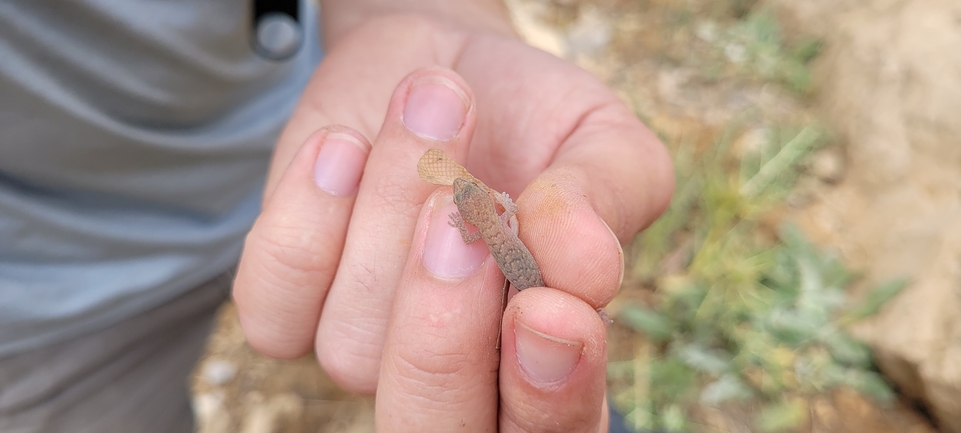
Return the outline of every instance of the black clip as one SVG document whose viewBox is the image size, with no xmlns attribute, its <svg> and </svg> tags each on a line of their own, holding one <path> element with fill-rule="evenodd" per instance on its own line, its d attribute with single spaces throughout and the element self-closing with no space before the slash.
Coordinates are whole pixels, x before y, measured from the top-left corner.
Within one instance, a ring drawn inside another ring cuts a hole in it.
<svg viewBox="0 0 961 433">
<path fill-rule="evenodd" d="M 292 57 L 298 52 L 304 41 L 304 28 L 300 20 L 300 9 L 299 0 L 253 0 L 252 30 L 252 47 L 257 54 L 267 59 L 278 61 L 286 60 Z"/>
</svg>

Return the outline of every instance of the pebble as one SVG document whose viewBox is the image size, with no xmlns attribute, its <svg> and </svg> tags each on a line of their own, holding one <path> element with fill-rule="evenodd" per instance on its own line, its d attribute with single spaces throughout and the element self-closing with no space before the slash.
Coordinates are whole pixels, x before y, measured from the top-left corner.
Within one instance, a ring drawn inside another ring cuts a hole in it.
<svg viewBox="0 0 961 433">
<path fill-rule="evenodd" d="M 217 386 L 225 384 L 234 378 L 238 371 L 237 367 L 232 363 L 228 361 L 215 359 L 207 361 L 204 366 L 202 372 L 202 377 L 206 383 Z"/>
<path fill-rule="evenodd" d="M 811 173 L 820 180 L 826 183 L 834 183 L 840 180 L 843 175 L 845 170 L 843 156 L 835 149 L 824 149 L 814 154 L 810 162 L 809 169 Z"/>
</svg>

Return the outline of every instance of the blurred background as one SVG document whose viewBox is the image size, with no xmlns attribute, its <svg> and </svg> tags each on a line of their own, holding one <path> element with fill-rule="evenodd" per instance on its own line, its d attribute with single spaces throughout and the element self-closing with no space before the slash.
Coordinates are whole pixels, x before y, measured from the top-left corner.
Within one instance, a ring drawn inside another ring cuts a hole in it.
<svg viewBox="0 0 961 433">
<path fill-rule="evenodd" d="M 533 45 L 578 64 L 609 84 L 671 150 L 677 175 L 677 189 L 669 212 L 626 247 L 628 269 L 621 292 L 607 309 L 611 317 L 608 370 L 610 399 L 630 430 L 682 432 L 961 432 L 961 117 L 961 3 L 949 0 L 509 0 L 517 30 Z M 199 432 L 373 432 L 373 403 L 338 390 L 310 357 L 284 362 L 259 356 L 245 344 L 233 307 L 227 304 L 192 381 Z"/>
</svg>

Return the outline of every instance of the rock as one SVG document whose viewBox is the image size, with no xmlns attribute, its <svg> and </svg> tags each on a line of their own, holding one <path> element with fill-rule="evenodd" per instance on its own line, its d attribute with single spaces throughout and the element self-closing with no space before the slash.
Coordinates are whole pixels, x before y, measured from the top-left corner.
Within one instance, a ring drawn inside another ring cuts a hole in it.
<svg viewBox="0 0 961 433">
<path fill-rule="evenodd" d="M 768 143 L 771 132 L 768 128 L 761 126 L 756 126 L 747 130 L 736 139 L 732 148 L 735 154 L 740 158 L 751 157 L 755 157 L 765 151 Z"/>
<path fill-rule="evenodd" d="M 197 424 L 196 431 L 206 433 L 226 433 L 230 432 L 231 422 L 230 414 L 224 404 L 224 397 L 222 392 L 212 392 L 208 393 L 194 395 L 192 399 L 192 406 L 195 418 Z"/>
<path fill-rule="evenodd" d="M 258 392 L 251 392 L 246 398 L 246 415 L 242 423 L 241 433 L 269 433 L 280 431 L 282 426 L 289 425 L 289 420 L 299 418 L 304 409 L 304 401 L 297 395 L 289 392 L 276 395 L 266 398 Z"/>
<path fill-rule="evenodd" d="M 237 373 L 237 367 L 232 363 L 228 361 L 217 359 L 209 359 L 204 362 L 202 369 L 202 377 L 208 384 L 216 386 L 225 384 L 234 378 Z"/>
<path fill-rule="evenodd" d="M 612 35 L 610 20 L 599 10 L 593 7 L 582 7 L 575 22 L 570 27 L 567 32 L 569 58 L 576 58 L 580 56 L 592 56 L 607 47 Z"/>
<path fill-rule="evenodd" d="M 961 82 L 961 2 L 946 0 L 836 2 L 783 0 L 776 2 L 806 29 L 818 31 L 826 41 L 827 50 L 818 61 L 819 101 L 847 143 L 847 165 L 843 181 L 801 217 L 804 227 L 824 244 L 837 245 L 851 264 L 867 272 L 868 281 L 878 282 L 902 276 L 913 278 L 913 284 L 885 306 L 879 315 L 855 327 L 856 334 L 870 344 L 884 373 L 908 396 L 924 401 L 945 432 L 961 433 L 961 221 Z"/>
<path fill-rule="evenodd" d="M 328 431 L 349 432 L 374 432 L 372 402 L 341 390 L 323 373 L 314 357 L 308 356 L 293 360 L 272 359 L 256 352 L 247 344 L 240 327 L 235 306 L 228 301 L 221 309 L 202 360 L 195 369 L 191 382 L 192 400 L 198 433 L 216 433 L 239 432 L 243 433 Z"/>
<path fill-rule="evenodd" d="M 567 42 L 561 32 L 543 22 L 540 17 L 544 12 L 545 5 L 540 3 L 528 2 L 517 0 L 508 0 L 504 3 L 508 5 L 515 27 L 528 44 L 559 57 L 564 57 L 569 50 Z"/>
<path fill-rule="evenodd" d="M 828 148 L 819 151 L 814 154 L 809 165 L 810 173 L 823 182 L 828 183 L 835 183 L 842 179 L 845 169 L 843 157 L 836 148 Z"/>
</svg>

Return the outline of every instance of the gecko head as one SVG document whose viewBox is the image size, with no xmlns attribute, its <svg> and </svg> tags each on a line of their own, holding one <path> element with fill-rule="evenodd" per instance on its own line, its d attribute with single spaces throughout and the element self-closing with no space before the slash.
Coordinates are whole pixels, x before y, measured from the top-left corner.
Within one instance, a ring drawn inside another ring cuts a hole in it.
<svg viewBox="0 0 961 433">
<path fill-rule="evenodd" d="M 453 182 L 453 199 L 464 219 L 472 220 L 472 216 L 464 213 L 476 213 L 482 215 L 488 211 L 488 207 L 493 213 L 493 204 L 486 190 L 481 187 L 471 180 L 464 178 L 456 178 Z"/>
<path fill-rule="evenodd" d="M 455 203 L 460 207 L 468 203 L 474 203 L 482 195 L 486 195 L 485 191 L 469 179 L 463 178 L 456 178 L 453 182 L 453 198 Z"/>
</svg>

